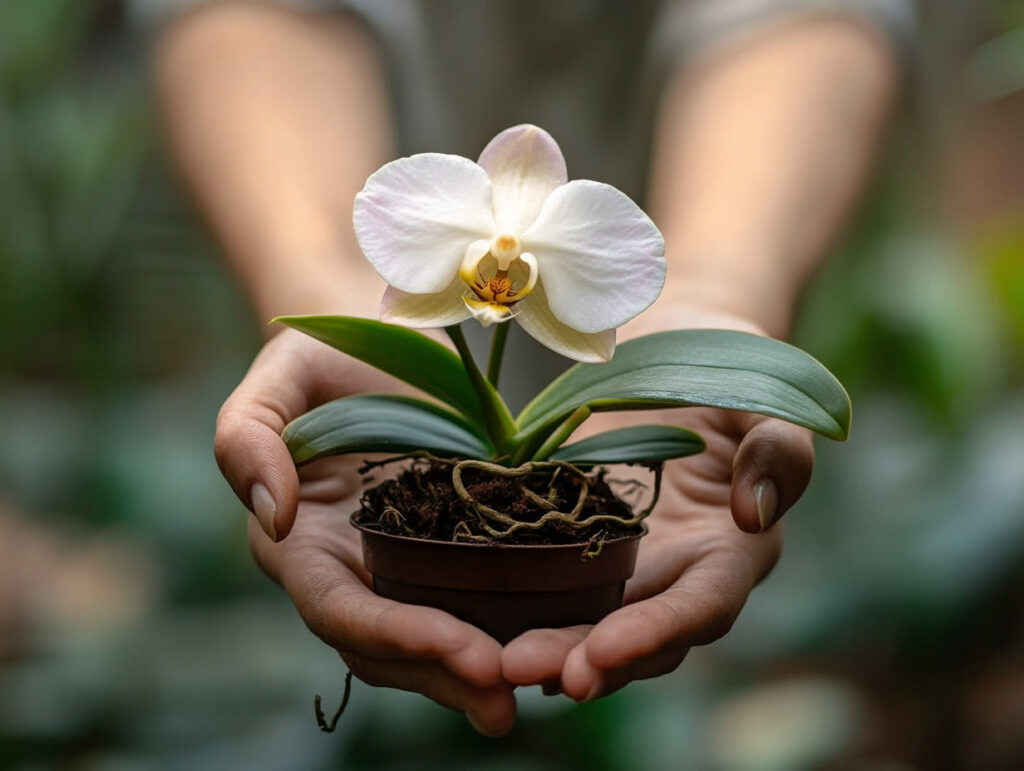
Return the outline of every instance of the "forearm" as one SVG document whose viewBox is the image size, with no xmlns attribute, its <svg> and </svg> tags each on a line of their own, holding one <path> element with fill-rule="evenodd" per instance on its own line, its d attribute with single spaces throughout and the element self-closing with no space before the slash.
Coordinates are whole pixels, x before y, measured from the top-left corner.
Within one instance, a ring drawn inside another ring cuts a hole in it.
<svg viewBox="0 0 1024 771">
<path fill-rule="evenodd" d="M 263 322 L 277 314 L 332 312 L 373 315 L 383 287 L 357 250 L 351 224 L 352 200 L 367 178 L 391 153 L 386 105 L 378 65 L 362 30 L 347 17 L 310 16 L 264 5 L 233 2 L 217 4 L 182 17 L 165 33 L 156 58 L 156 77 L 168 140 L 180 170 L 230 263 L 242 280 Z"/>
<path fill-rule="evenodd" d="M 738 48 L 720 52 L 688 71 L 678 73 L 670 83 L 657 125 L 652 170 L 651 213 L 665 234 L 669 264 L 668 281 L 656 308 L 670 315 L 674 306 L 697 307 L 748 318 L 775 336 L 785 336 L 799 289 L 843 227 L 865 183 L 896 86 L 897 70 L 892 54 L 878 33 L 843 18 L 822 16 L 782 26 Z"/>
</svg>

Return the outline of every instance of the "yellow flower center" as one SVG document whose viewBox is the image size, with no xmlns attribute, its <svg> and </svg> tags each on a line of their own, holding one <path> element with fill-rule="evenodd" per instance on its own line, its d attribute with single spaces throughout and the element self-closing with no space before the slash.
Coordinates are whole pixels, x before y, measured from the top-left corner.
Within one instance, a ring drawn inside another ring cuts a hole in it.
<svg viewBox="0 0 1024 771">
<path fill-rule="evenodd" d="M 499 271 L 494 277 L 488 280 L 486 288 L 486 293 L 490 295 L 489 300 L 499 302 L 504 302 L 509 299 L 509 296 L 512 291 L 512 285 L 507 275 L 500 275 L 503 271 Z"/>
<path fill-rule="evenodd" d="M 498 269 L 493 276 L 485 279 L 478 269 L 472 282 L 467 282 L 472 292 L 482 301 L 507 305 L 513 305 L 532 290 L 532 286 L 527 287 L 525 284 L 517 290 L 513 288 L 513 284 L 508 274 L 508 270 Z"/>
<path fill-rule="evenodd" d="M 476 258 L 467 256 L 460 269 L 460 276 L 473 294 L 466 296 L 467 305 L 475 309 L 489 308 L 488 313 L 494 318 L 511 318 L 513 306 L 533 290 L 538 278 L 537 261 L 530 253 L 524 253 L 518 239 L 513 235 L 505 233 L 495 236 L 489 244 L 488 251 Z"/>
</svg>

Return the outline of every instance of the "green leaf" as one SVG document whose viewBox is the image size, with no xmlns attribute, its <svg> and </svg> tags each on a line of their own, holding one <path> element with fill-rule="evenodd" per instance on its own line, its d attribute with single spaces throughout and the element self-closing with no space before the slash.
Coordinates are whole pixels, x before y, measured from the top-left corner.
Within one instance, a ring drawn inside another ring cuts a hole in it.
<svg viewBox="0 0 1024 771">
<path fill-rule="evenodd" d="M 389 374 L 443 401 L 483 426 L 483 415 L 471 383 L 458 356 L 442 344 L 422 334 L 403 327 L 363 318 L 340 316 L 285 316 L 272 320 L 303 332 L 347 354 Z"/>
<path fill-rule="evenodd" d="M 700 453 L 706 449 L 705 441 L 697 434 L 682 427 L 663 425 L 638 425 L 600 433 L 575 443 L 563 446 L 551 455 L 552 459 L 587 466 L 618 463 L 653 463 Z"/>
<path fill-rule="evenodd" d="M 619 346 L 611 362 L 604 364 L 577 364 L 553 382 L 524 408 L 517 420 L 519 439 L 546 431 L 584 404 L 595 410 L 630 410 L 672 406 L 708 406 L 749 411 L 776 417 L 810 429 L 832 439 L 843 440 L 848 436 L 851 412 L 850 400 L 839 381 L 821 364 L 801 350 L 779 341 L 738 331 L 697 329 L 662 332 L 634 339 Z"/>
<path fill-rule="evenodd" d="M 285 427 L 282 436 L 296 464 L 300 465 L 328 455 L 363 452 L 403 453 L 424 450 L 447 457 L 490 458 L 493 454 L 492 448 L 476 434 L 476 428 L 464 418 L 446 409 L 416 398 L 382 394 L 365 394 L 342 398 L 322 405 L 292 421 Z"/>
</svg>

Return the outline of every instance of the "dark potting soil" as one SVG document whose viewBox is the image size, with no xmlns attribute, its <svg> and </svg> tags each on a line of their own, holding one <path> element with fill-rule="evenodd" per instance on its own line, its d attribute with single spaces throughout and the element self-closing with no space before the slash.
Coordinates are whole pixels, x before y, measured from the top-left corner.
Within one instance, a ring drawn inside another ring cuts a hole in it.
<svg viewBox="0 0 1024 771">
<path fill-rule="evenodd" d="M 456 528 L 475 534 L 487 534 L 479 525 L 479 515 L 470 504 L 460 498 L 453 484 L 451 466 L 420 460 L 394 478 L 388 479 L 364 492 L 356 519 L 358 523 L 388 533 L 450 542 L 455 539 Z M 579 473 L 558 473 L 552 486 L 552 469 L 547 469 L 516 479 L 498 476 L 485 470 L 470 468 L 463 471 L 462 480 L 466 490 L 475 500 L 521 521 L 535 522 L 548 511 L 522 492 L 521 483 L 541 497 L 550 500 L 560 512 L 570 512 L 578 501 L 582 482 Z M 583 530 L 558 521 L 550 521 L 539 531 L 520 530 L 501 540 L 502 544 L 568 544 L 583 543 L 593 539 L 608 539 L 639 532 L 640 526 L 629 527 L 604 520 Z M 610 489 L 604 468 L 587 475 L 588 495 L 578 520 L 584 520 L 596 514 L 609 515 L 625 520 L 633 516 L 632 508 Z"/>
</svg>

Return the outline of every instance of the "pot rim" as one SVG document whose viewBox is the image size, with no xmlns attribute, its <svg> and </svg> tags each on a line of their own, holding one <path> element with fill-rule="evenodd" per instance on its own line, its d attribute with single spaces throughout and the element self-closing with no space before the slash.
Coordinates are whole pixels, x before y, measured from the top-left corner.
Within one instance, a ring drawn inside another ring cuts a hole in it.
<svg viewBox="0 0 1024 771">
<path fill-rule="evenodd" d="M 349 523 L 358 531 L 403 543 L 414 544 L 426 543 L 442 546 L 449 546 L 462 548 L 467 547 L 484 550 L 502 549 L 507 550 L 542 550 L 546 551 L 569 550 L 577 551 L 587 545 L 588 541 L 581 541 L 568 544 L 519 544 L 485 543 L 466 541 L 446 541 L 442 540 L 399 535 L 372 528 L 357 522 L 356 518 L 360 512 L 356 511 L 349 516 Z M 641 538 L 648 534 L 649 530 L 646 522 L 641 522 L 639 532 L 607 539 L 603 542 L 608 545 Z"/>
</svg>

